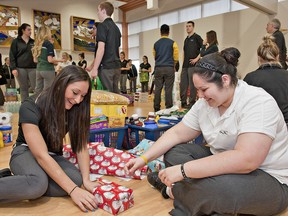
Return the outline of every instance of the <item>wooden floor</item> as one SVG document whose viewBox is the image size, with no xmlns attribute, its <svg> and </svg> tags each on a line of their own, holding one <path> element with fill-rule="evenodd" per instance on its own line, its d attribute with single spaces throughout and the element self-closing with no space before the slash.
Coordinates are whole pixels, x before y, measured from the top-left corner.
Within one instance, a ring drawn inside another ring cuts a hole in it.
<svg viewBox="0 0 288 216">
<path fill-rule="evenodd" d="M 25 201 L 6 204 L 0 204 L 0 216 L 24 215 L 39 216 L 37 215 L 46 216 L 60 216 L 67 215 L 71 216 L 86 215 L 109 216 L 112 215 L 99 208 L 96 212 L 83 213 L 79 209 L 72 201 L 69 197 L 54 198 L 43 197 L 33 201 Z M 173 204 L 172 200 L 164 200 L 156 190 L 150 187 L 146 179 L 142 180 L 138 180 L 124 181 L 114 177 L 104 177 L 104 178 L 115 182 L 133 189 L 134 191 L 134 199 L 135 203 L 133 207 L 122 213 L 119 215 L 128 216 L 169 216 L 168 212 L 173 208 Z M 135 102 L 134 107 L 128 107 L 128 117 L 135 113 L 136 113 L 140 116 L 147 116 L 148 112 L 153 110 L 153 102 L 143 103 Z M 0 168 L 8 167 L 11 149 L 11 147 L 0 148 Z M 14 141 L 17 134 L 17 128 L 18 114 L 13 114 L 13 120 L 12 118 Z M 288 211 L 280 215 L 283 216 L 288 216 Z"/>
<path fill-rule="evenodd" d="M 2 216 L 23 215 L 60 216 L 67 215 L 71 216 L 86 215 L 88 213 L 82 213 L 76 205 L 74 205 L 70 197 L 56 198 L 43 197 L 33 201 L 25 201 L 6 204 L 0 204 L 0 215 Z M 158 192 L 150 186 L 146 179 L 138 180 L 124 181 L 114 177 L 104 177 L 104 178 L 128 187 L 134 190 L 134 200 L 135 202 L 134 207 L 120 214 L 124 216 L 147 215 L 163 216 L 168 215 L 168 213 L 172 208 L 173 204 L 172 200 L 164 200 Z M 128 107 L 128 117 L 135 113 L 136 113 L 140 116 L 147 116 L 149 111 L 153 111 L 153 103 L 143 103 L 135 102 L 135 107 Z M 8 167 L 11 150 L 11 145 L 10 147 L 0 148 L 0 169 L 3 168 Z M 17 130 L 18 114 L 13 114 L 12 122 L 13 128 L 13 137 L 15 141 L 17 134 Z M 88 215 L 107 216 L 112 215 L 101 209 L 98 209 L 95 213 L 89 212 Z"/>
</svg>

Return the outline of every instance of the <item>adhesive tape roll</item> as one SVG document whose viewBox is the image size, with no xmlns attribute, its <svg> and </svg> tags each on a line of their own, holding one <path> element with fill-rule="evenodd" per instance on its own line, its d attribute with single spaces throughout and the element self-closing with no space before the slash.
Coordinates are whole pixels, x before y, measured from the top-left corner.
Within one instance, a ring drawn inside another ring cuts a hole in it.
<svg viewBox="0 0 288 216">
<path fill-rule="evenodd" d="M 8 113 L 0 113 L 0 124 L 1 122 L 4 126 L 4 124 L 9 124 L 10 122 L 10 116 L 12 116 Z"/>
</svg>

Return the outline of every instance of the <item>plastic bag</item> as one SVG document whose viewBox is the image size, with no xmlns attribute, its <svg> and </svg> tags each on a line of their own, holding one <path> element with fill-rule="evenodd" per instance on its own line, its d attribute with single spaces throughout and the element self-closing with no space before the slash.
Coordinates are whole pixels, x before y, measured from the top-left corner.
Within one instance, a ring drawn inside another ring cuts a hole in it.
<svg viewBox="0 0 288 216">
<path fill-rule="evenodd" d="M 92 84 L 92 89 L 95 90 L 105 90 L 99 78 L 100 77 L 96 77 L 96 79 L 93 79 L 91 80 Z"/>
</svg>

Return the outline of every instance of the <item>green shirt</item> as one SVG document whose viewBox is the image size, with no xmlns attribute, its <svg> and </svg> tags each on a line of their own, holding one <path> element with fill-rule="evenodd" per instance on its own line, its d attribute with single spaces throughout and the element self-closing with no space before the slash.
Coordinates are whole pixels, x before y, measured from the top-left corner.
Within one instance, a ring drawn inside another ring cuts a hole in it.
<svg viewBox="0 0 288 216">
<path fill-rule="evenodd" d="M 45 40 L 42 45 L 41 52 L 40 56 L 38 57 L 37 70 L 38 71 L 55 71 L 54 64 L 48 62 L 48 56 L 50 56 L 54 57 L 54 47 L 52 43 L 50 42 L 51 41 Z"/>
</svg>

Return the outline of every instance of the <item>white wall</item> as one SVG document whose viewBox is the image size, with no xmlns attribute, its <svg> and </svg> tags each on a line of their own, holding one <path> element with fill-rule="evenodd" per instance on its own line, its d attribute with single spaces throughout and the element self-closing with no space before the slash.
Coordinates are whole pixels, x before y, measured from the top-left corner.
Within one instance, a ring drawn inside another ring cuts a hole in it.
<svg viewBox="0 0 288 216">
<path fill-rule="evenodd" d="M 73 52 L 71 44 L 71 29 L 70 16 L 76 16 L 85 18 L 89 18 L 97 20 L 97 6 L 100 1 L 94 0 L 88 1 L 86 0 L 87 4 L 83 4 L 83 2 L 74 0 L 51 0 L 47 1 L 27 0 L 1 0 L 0 5 L 16 6 L 20 8 L 21 23 L 26 23 L 30 24 L 33 29 L 33 9 L 37 10 L 50 12 L 57 13 L 61 14 L 61 24 L 62 50 L 72 54 L 74 60 L 77 64 L 78 60 L 78 56 L 79 52 Z M 94 54 L 89 52 L 85 53 L 85 57 L 89 64 L 93 60 Z M 2 58 L 6 57 L 9 53 L 9 48 L 0 48 L 0 53 L 2 53 Z M 59 58 L 61 57 L 60 52 L 61 51 L 57 51 L 58 57 Z"/>
<path fill-rule="evenodd" d="M 241 56 L 239 60 L 238 73 L 243 78 L 248 73 L 254 70 L 258 67 L 256 50 L 262 41 L 262 37 L 266 34 L 266 24 L 272 17 L 253 9 L 245 9 L 245 10 L 227 13 L 195 20 L 195 32 L 199 34 L 204 40 L 207 31 L 214 30 L 217 32 L 218 41 L 220 50 L 232 46 L 237 48 L 241 51 Z M 140 56 L 147 55 L 152 66 L 154 66 L 154 62 L 152 52 L 154 42 L 159 39 L 160 35 L 159 29 L 144 32 L 140 34 Z M 185 23 L 182 23 L 170 26 L 170 37 L 177 42 L 180 52 L 180 62 L 182 62 L 183 44 L 186 37 Z M 287 16 L 288 6 L 288 1 L 285 1 L 278 4 L 278 14 L 275 16 L 282 22 L 282 28 L 287 28 L 288 24 Z M 288 35 L 285 34 L 286 44 L 288 47 Z"/>
</svg>

